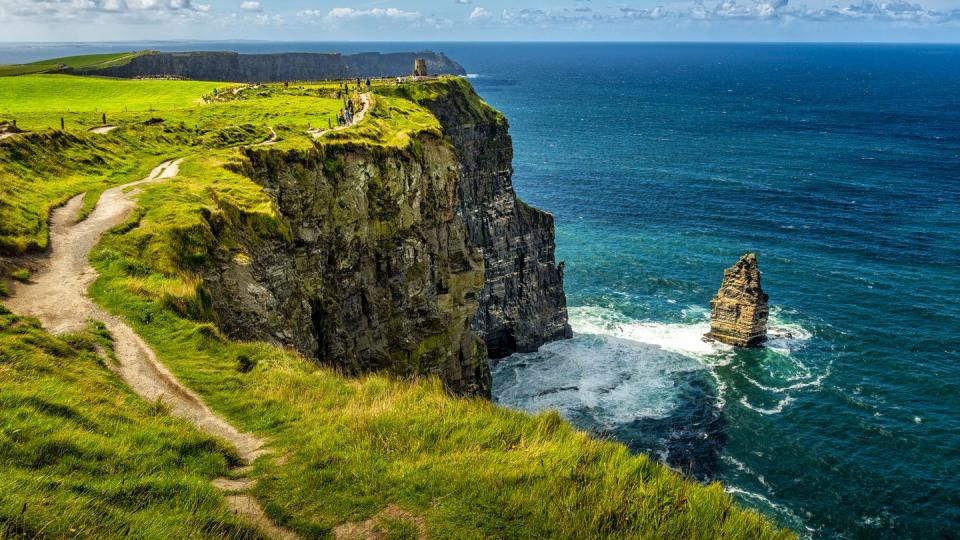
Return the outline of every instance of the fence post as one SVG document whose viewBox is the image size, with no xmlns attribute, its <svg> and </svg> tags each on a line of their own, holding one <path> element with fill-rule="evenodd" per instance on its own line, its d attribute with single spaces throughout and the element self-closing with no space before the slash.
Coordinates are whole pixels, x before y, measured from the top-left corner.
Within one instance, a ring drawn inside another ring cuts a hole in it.
<svg viewBox="0 0 960 540">
<path fill-rule="evenodd" d="M 62 116 L 60 119 L 61 130 L 64 130 L 64 119 Z"/>
<path fill-rule="evenodd" d="M 106 118 L 105 113 L 102 113 L 102 124 L 105 125 L 106 125 Z"/>
</svg>

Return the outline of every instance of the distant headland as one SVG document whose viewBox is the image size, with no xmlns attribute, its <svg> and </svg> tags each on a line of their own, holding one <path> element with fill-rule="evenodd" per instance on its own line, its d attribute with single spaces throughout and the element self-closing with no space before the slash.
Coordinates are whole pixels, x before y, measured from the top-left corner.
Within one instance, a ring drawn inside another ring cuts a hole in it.
<svg viewBox="0 0 960 540">
<path fill-rule="evenodd" d="M 428 52 L 376 53 L 372 52 L 347 55 L 336 53 L 306 53 L 294 52 L 259 54 L 242 54 L 234 52 L 173 52 L 139 51 L 141 52 L 70 58 L 63 62 L 55 60 L 7 67 L 16 69 L 7 74 L 44 73 L 58 73 L 126 78 L 176 78 L 230 82 L 272 82 L 288 80 L 321 80 L 396 76 L 409 74 L 416 59 L 423 58 L 430 73 L 440 75 L 466 75 L 463 67 L 442 53 Z M 77 62 L 76 58 L 90 58 L 91 62 Z"/>
</svg>

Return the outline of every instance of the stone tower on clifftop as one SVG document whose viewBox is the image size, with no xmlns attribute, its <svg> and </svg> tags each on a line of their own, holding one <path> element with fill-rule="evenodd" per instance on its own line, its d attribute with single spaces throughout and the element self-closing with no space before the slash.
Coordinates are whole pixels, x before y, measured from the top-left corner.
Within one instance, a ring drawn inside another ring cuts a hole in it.
<svg viewBox="0 0 960 540">
<path fill-rule="evenodd" d="M 414 65 L 413 76 L 416 77 L 427 77 L 428 75 L 426 60 L 423 58 L 417 58 Z"/>
<path fill-rule="evenodd" d="M 756 254 L 748 253 L 731 267 L 725 270 L 722 284 L 718 292 L 711 301 L 711 329 L 706 337 L 728 344 L 740 347 L 750 347 L 757 346 L 765 340 L 768 316 L 768 295 L 764 293 L 761 287 L 760 276 Z"/>
</svg>

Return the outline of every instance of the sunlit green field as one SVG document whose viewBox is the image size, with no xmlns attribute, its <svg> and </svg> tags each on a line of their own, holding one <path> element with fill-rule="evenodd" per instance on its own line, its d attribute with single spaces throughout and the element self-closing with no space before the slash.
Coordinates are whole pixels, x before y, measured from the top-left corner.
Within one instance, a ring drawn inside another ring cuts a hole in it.
<svg viewBox="0 0 960 540">
<path fill-rule="evenodd" d="M 18 129 L 28 132 L 0 142 L 0 253 L 18 253 L 47 246 L 47 220 L 50 210 L 78 193 L 87 192 L 87 211 L 91 209 L 101 191 L 113 185 L 138 179 L 164 159 L 225 148 L 237 148 L 262 142 L 276 132 L 278 148 L 310 148 L 315 142 L 306 129 L 331 126 L 344 103 L 333 96 L 339 83 L 318 84 L 288 88 L 277 85 L 254 87 L 174 80 L 122 80 L 56 75 L 34 75 L 0 78 L 0 123 L 16 121 Z M 369 121 L 324 140 L 331 144 L 358 141 L 403 142 L 405 129 L 417 129 L 423 124 L 436 129 L 436 120 L 408 101 L 385 98 Z M 103 125 L 104 113 L 107 124 L 120 127 L 106 134 L 91 133 L 89 129 Z M 62 117 L 65 129 L 59 130 Z"/>
<path fill-rule="evenodd" d="M 18 64 L 0 65 L 0 77 L 24 75 L 34 73 L 45 73 L 58 71 L 64 66 L 76 69 L 96 68 L 121 65 L 140 55 L 149 53 L 149 50 L 139 52 L 129 52 L 85 55 L 56 58 L 25 64 Z"/>
</svg>

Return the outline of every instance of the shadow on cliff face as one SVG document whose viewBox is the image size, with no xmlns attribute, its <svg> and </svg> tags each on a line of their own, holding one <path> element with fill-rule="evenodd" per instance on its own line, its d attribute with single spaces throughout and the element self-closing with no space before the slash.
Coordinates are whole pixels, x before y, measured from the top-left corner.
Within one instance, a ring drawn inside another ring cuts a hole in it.
<svg viewBox="0 0 960 540">
<path fill-rule="evenodd" d="M 719 473 L 720 457 L 726 442 L 725 425 L 717 390 L 708 369 L 691 358 L 662 349 L 658 346 L 602 335 L 577 335 L 574 339 L 545 345 L 539 352 L 514 355 L 496 362 L 493 367 L 495 401 L 503 405 L 533 412 L 555 409 L 577 427 L 603 437 L 623 442 L 632 452 L 649 454 L 656 459 L 701 481 L 713 481 Z"/>
</svg>

